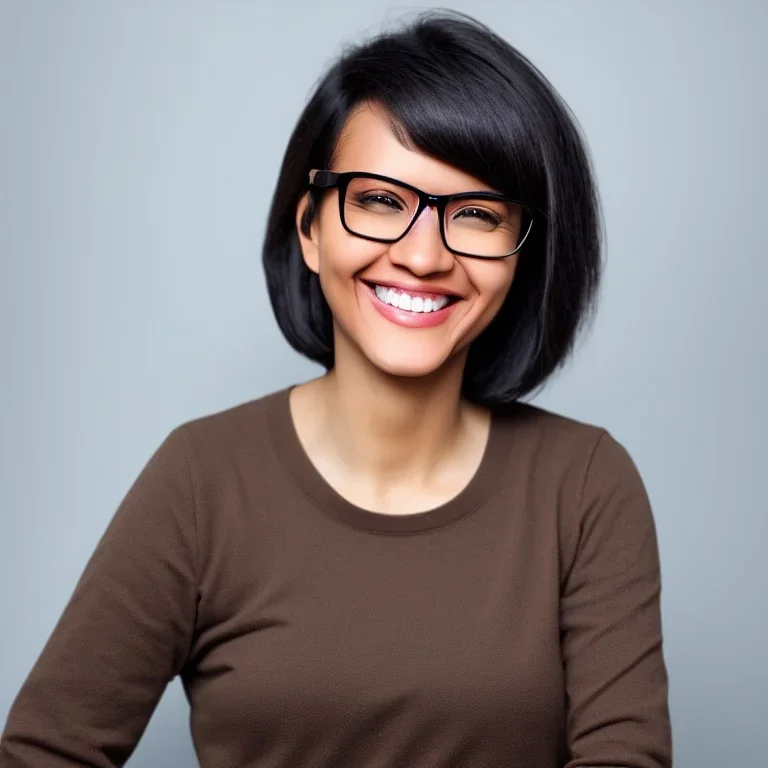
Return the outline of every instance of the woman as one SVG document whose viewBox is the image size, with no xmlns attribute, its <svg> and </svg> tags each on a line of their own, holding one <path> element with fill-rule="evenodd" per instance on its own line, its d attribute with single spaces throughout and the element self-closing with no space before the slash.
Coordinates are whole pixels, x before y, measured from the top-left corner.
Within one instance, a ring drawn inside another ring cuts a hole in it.
<svg viewBox="0 0 768 768">
<path fill-rule="evenodd" d="M 289 140 L 268 222 L 263 261 L 278 325 L 294 348 L 328 368 L 315 380 L 183 425 L 172 432 L 131 487 L 88 564 L 57 627 L 13 705 L 0 749 L 0 766 L 119 766 L 128 760 L 169 680 L 180 674 L 191 705 L 191 728 L 201 766 L 469 766 L 662 768 L 671 765 L 666 673 L 662 650 L 659 561 L 653 518 L 641 479 L 628 453 L 606 431 L 522 403 L 565 359 L 595 297 L 600 270 L 599 214 L 589 160 L 574 121 L 549 84 L 525 58 L 485 27 L 460 14 L 431 14 L 347 52 L 322 79 Z"/>
</svg>

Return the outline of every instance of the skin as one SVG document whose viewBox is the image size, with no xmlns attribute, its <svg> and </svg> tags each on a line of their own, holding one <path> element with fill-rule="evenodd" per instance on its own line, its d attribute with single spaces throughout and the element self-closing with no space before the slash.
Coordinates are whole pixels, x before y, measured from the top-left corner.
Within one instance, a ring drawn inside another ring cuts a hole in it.
<svg viewBox="0 0 768 768">
<path fill-rule="evenodd" d="M 338 216 L 338 193 L 334 188 L 325 194 L 308 236 L 302 235 L 299 223 L 307 203 L 306 196 L 297 207 L 296 222 L 305 263 L 318 277 L 334 318 L 335 366 L 329 373 L 295 388 L 291 394 L 291 413 L 299 439 L 318 472 L 342 497 L 365 509 L 386 514 L 409 514 L 433 508 L 453 498 L 467 485 L 480 464 L 489 433 L 491 412 L 460 398 L 461 381 L 470 343 L 486 328 L 501 307 L 513 281 L 519 254 L 493 261 L 457 256 L 443 247 L 436 210 L 427 207 L 405 238 L 394 244 L 375 243 L 346 233 Z M 390 129 L 386 112 L 376 105 L 363 105 L 350 116 L 340 137 L 330 169 L 337 171 L 368 171 L 394 177 L 437 195 L 481 190 L 496 191 L 461 170 L 402 145 Z M 399 282 L 426 290 L 435 285 L 462 297 L 446 321 L 433 328 L 405 328 L 383 317 L 376 309 L 363 280 Z"/>
</svg>

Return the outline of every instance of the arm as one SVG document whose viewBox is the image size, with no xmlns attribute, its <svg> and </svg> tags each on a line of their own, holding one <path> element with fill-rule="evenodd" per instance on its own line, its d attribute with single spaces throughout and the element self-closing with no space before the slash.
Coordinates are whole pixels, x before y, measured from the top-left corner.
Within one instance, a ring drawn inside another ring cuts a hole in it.
<svg viewBox="0 0 768 768">
<path fill-rule="evenodd" d="M 624 448 L 607 433 L 602 433 L 586 471 L 576 522 L 566 544 L 561 599 L 561 634 L 568 709 L 567 729 L 570 757 L 565 768 L 596 766 L 624 766 L 628 768 L 668 768 L 672 765 L 667 673 L 662 653 L 662 633 L 660 609 L 660 568 L 655 526 L 647 494 L 633 461 Z"/>
<path fill-rule="evenodd" d="M 89 561 L 52 634 L 12 706 L 0 744 L 0 768 L 70 768 L 74 766 L 113 768 L 123 765 L 132 754 L 168 682 L 182 669 L 190 648 L 195 621 L 197 564 L 195 511 L 183 434 L 175 429 L 153 455 L 121 503 Z"/>
</svg>

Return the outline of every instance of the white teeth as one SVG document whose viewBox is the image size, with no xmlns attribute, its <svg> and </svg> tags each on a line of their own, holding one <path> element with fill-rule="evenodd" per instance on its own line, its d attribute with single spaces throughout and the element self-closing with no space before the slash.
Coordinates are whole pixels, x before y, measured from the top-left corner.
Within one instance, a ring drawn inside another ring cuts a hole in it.
<svg viewBox="0 0 768 768">
<path fill-rule="evenodd" d="M 447 305 L 448 301 L 448 296 L 441 296 L 433 298 L 412 297 L 408 293 L 404 292 L 399 293 L 393 289 L 384 286 L 374 285 L 375 293 L 380 300 L 392 306 L 408 311 L 419 313 L 424 313 L 438 311 Z"/>
</svg>

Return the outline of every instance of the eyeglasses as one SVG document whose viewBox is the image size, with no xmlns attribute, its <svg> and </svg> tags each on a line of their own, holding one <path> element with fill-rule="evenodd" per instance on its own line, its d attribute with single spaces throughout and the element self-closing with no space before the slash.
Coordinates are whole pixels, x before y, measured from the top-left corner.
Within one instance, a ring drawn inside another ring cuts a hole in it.
<svg viewBox="0 0 768 768">
<path fill-rule="evenodd" d="M 457 255 L 488 259 L 505 258 L 518 252 L 530 233 L 533 223 L 533 212 L 522 202 L 497 193 L 480 191 L 446 195 L 431 195 L 402 181 L 373 173 L 355 172 L 338 173 L 327 170 L 311 170 L 309 176 L 309 187 L 317 189 L 337 188 L 341 223 L 345 230 L 353 235 L 378 242 L 393 243 L 403 238 L 426 207 L 435 207 L 439 215 L 441 237 L 446 248 Z"/>
</svg>

